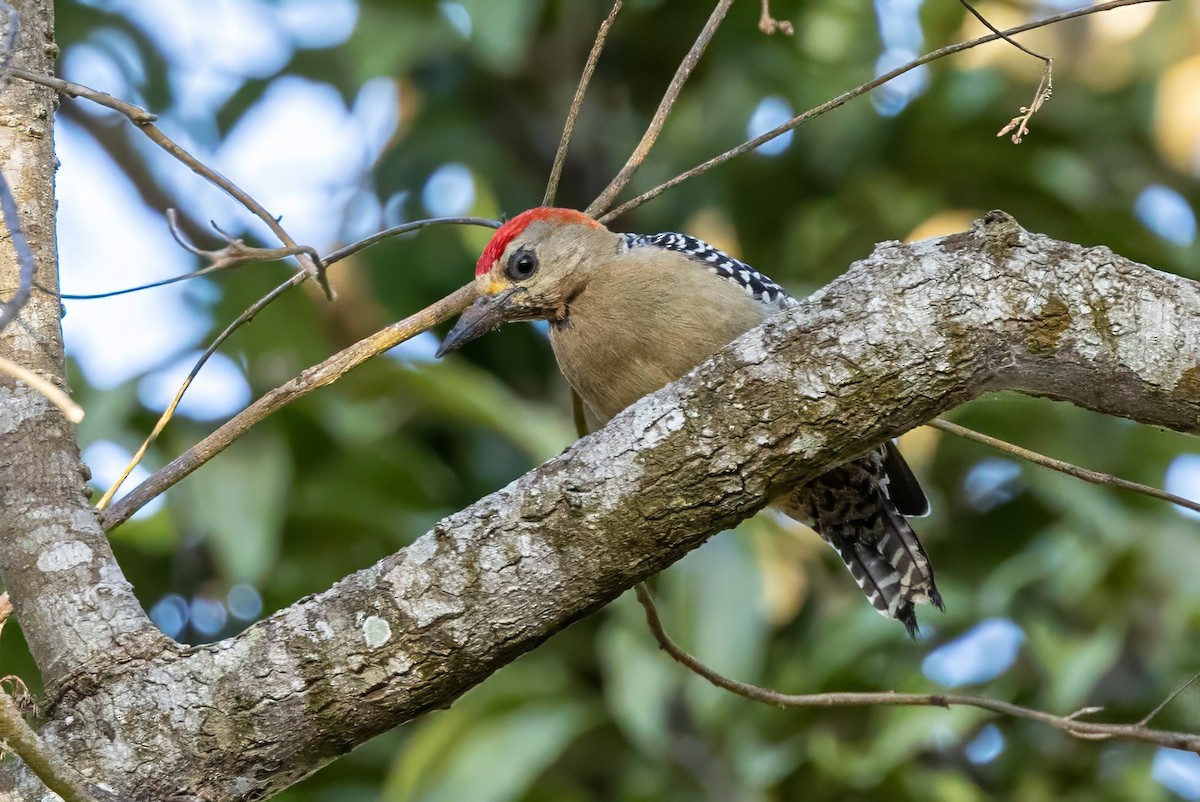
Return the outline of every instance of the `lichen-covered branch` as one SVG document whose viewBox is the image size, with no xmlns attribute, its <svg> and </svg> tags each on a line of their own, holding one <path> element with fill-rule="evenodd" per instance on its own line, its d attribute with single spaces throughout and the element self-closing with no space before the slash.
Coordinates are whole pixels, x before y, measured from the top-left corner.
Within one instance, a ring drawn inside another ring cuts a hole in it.
<svg viewBox="0 0 1200 802">
<path fill-rule="evenodd" d="M 1103 248 L 1085 248 L 1025 232 L 1004 213 L 991 213 L 970 232 L 908 245 L 888 242 L 827 287 L 737 341 L 681 381 L 643 400 L 557 458 L 444 521 L 409 547 L 219 644 L 177 651 L 165 649 L 86 667 L 55 688 L 42 734 L 92 782 L 104 781 L 135 798 L 162 798 L 183 789 L 201 799 L 249 799 L 284 788 L 371 736 L 451 701 L 494 671 L 764 505 L 777 487 L 789 486 L 989 390 L 1013 389 L 1188 432 L 1200 431 L 1200 284 L 1130 262 Z M 0 787 L 24 794 L 33 778 L 12 771 L 0 776 Z M 47 582 L 70 594 L 79 577 L 49 572 Z"/>
</svg>

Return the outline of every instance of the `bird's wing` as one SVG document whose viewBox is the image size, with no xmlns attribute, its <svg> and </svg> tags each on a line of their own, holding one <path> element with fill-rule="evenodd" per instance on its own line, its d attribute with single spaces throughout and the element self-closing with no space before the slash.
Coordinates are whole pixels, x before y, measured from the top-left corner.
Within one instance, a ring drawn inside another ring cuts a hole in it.
<svg viewBox="0 0 1200 802">
<path fill-rule="evenodd" d="M 898 511 L 905 516 L 924 516 L 929 514 L 930 508 L 928 499 L 911 469 L 899 451 L 894 441 L 889 440 L 881 448 L 883 459 L 883 468 L 887 479 L 886 492 Z"/>
</svg>

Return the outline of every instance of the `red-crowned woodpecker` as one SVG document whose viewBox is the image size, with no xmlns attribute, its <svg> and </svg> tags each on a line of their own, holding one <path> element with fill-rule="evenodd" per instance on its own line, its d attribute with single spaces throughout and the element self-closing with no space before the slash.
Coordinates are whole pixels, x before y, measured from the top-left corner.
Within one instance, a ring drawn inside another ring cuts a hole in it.
<svg viewBox="0 0 1200 802">
<path fill-rule="evenodd" d="M 576 210 L 536 207 L 508 221 L 496 232 L 477 262 L 476 276 L 479 299 L 464 312 L 441 346 L 439 356 L 510 321 L 549 320 L 549 337 L 560 370 L 582 399 L 588 424 L 595 429 L 641 397 L 677 380 L 739 335 L 797 302 L 779 285 L 746 264 L 693 237 L 676 233 L 645 235 L 616 233 Z M 913 603 L 926 602 L 944 608 L 927 555 L 904 516 L 926 514 L 929 505 L 913 474 L 891 441 L 867 455 L 839 466 L 774 498 L 771 506 L 809 524 L 836 550 L 868 599 L 881 614 L 900 620 L 913 636 L 918 628 Z"/>
</svg>

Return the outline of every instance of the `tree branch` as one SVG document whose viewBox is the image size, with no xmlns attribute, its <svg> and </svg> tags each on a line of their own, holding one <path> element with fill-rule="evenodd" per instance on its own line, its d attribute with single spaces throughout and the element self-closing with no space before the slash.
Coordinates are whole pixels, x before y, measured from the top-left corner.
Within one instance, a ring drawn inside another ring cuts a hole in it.
<svg viewBox="0 0 1200 802">
<path fill-rule="evenodd" d="M 411 546 L 275 614 L 228 641 L 111 666 L 99 681 L 59 684 L 43 734 L 75 764 L 104 777 L 122 777 L 131 795 L 158 799 L 181 787 L 212 798 L 246 799 L 287 786 L 371 736 L 447 703 L 514 658 L 765 505 L 775 493 L 985 392 L 1013 389 L 1188 432 L 1200 431 L 1200 333 L 1191 323 L 1200 313 L 1200 284 L 1127 261 L 1104 248 L 1085 248 L 1024 231 L 1004 213 L 991 213 L 970 232 L 906 245 L 887 242 L 833 283 L 739 339 L 680 381 L 637 403 L 557 458 L 435 526 Z M 5 775 L 0 780 L 22 787 L 22 777 Z"/>
<path fill-rule="evenodd" d="M 942 419 L 931 420 L 925 425 L 977 442 L 1036 464 L 1093 484 L 1129 491 L 1174 504 L 1200 513 L 1200 502 L 1182 497 L 1164 490 L 1128 480 L 1105 473 L 1091 470 L 1038 453 Z"/>
<path fill-rule="evenodd" d="M 751 701 L 782 707 L 873 707 L 877 706 L 974 707 L 1010 717 L 1036 721 L 1084 740 L 1125 740 L 1191 751 L 1200 750 L 1200 734 L 1151 729 L 1146 724 L 1184 688 L 1179 689 L 1142 720 L 1135 723 L 1106 723 L 1080 720 L 1082 716 L 1101 712 L 1102 708 L 1090 707 L 1062 716 L 991 698 L 973 695 L 936 693 L 858 692 L 838 692 L 807 694 L 789 694 L 731 679 L 712 669 L 674 643 L 663 627 L 653 599 L 643 582 L 635 586 L 636 597 L 643 608 L 649 629 L 661 648 L 675 661 L 717 687 Z"/>
<path fill-rule="evenodd" d="M 259 423 L 284 406 L 317 389 L 328 385 L 364 362 L 462 312 L 475 298 L 475 285 L 471 282 L 439 301 L 399 321 L 339 352 L 261 397 L 205 438 L 146 479 L 127 495 L 103 511 L 101 521 L 107 531 L 127 520 L 144 505 L 213 458 Z M 127 475 L 169 419 L 171 413 L 199 369 L 200 362 L 193 370 L 127 470 Z M 218 344 L 218 340 L 203 356 L 208 357 Z"/>
<path fill-rule="evenodd" d="M 73 97 L 82 97 L 117 111 L 128 118 L 144 135 L 174 158 L 230 196 L 265 224 L 286 247 L 295 251 L 295 258 L 307 275 L 316 279 L 328 298 L 333 298 L 324 274 L 324 265 L 313 256 L 310 248 L 300 246 L 284 228 L 277 218 L 269 213 L 260 203 L 228 178 L 206 165 L 163 133 L 154 123 L 156 116 L 134 105 L 117 99 L 105 93 L 51 76 L 32 71 L 13 68 L 10 73 L 15 77 L 53 89 L 57 92 Z"/>
</svg>

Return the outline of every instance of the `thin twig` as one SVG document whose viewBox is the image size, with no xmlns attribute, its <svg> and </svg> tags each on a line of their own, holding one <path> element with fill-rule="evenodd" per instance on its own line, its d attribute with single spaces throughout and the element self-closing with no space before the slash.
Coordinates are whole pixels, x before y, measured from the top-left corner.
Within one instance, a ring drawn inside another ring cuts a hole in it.
<svg viewBox="0 0 1200 802">
<path fill-rule="evenodd" d="M 428 227 L 444 225 L 469 225 L 492 228 L 498 228 L 502 221 L 481 217 L 459 216 L 457 217 L 446 217 L 430 218 L 397 225 L 371 235 L 351 244 L 342 247 L 330 253 L 323 260 L 326 265 L 331 265 L 386 239 L 412 232 Z"/>
<path fill-rule="evenodd" d="M 643 162 L 656 141 L 679 94 L 704 52 L 731 5 L 732 0 L 718 0 L 717 4 L 693 45 L 680 63 L 640 141 L 622 168 L 600 195 L 587 207 L 586 214 L 594 217 L 608 208 Z"/>
<path fill-rule="evenodd" d="M 609 32 L 623 4 L 623 0 L 615 0 L 611 10 L 600 26 L 582 73 L 564 126 L 542 202 L 542 206 L 552 206 L 556 195 L 572 133 L 576 123 L 583 99 L 594 73 Z"/>
<path fill-rule="evenodd" d="M 102 293 L 86 294 L 74 294 L 62 293 L 59 297 L 66 300 L 93 300 L 113 297 L 168 285 L 253 263 L 267 263 L 304 253 L 319 261 L 319 257 L 310 246 L 268 248 L 247 246 L 242 239 L 231 237 L 212 224 L 227 243 L 224 248 L 215 250 L 204 250 L 191 243 L 178 227 L 178 216 L 174 209 L 167 209 L 170 232 L 177 243 L 190 253 L 211 260 L 209 265 L 196 271 L 132 287 Z"/>
<path fill-rule="evenodd" d="M 104 93 L 67 81 L 14 68 L 10 72 L 15 77 L 50 87 L 63 94 L 73 97 L 81 97 L 120 112 L 134 123 L 143 134 L 165 151 L 196 173 L 224 191 L 266 224 L 285 247 L 297 249 L 301 248 L 275 217 L 268 212 L 260 203 L 229 179 L 206 165 L 167 136 L 154 124 L 155 116 L 136 106 L 116 99 Z M 332 293 L 324 274 L 324 266 L 302 249 L 295 257 L 304 271 L 317 280 L 327 298 L 332 299 Z"/>
<path fill-rule="evenodd" d="M 1137 723 L 1143 726 L 1148 725 L 1157 715 L 1183 692 L 1200 678 L 1200 673 L 1196 673 L 1188 680 L 1173 691 L 1152 710 Z"/>
<path fill-rule="evenodd" d="M 984 27 L 1004 41 L 1023 52 L 1046 63 L 1050 61 L 1051 59 L 1032 50 L 1021 44 L 1004 32 L 998 29 L 988 20 L 967 0 L 959 0 L 966 10 L 974 16 Z"/>
<path fill-rule="evenodd" d="M 1012 130 L 1017 129 L 1012 138 L 1013 144 L 1020 144 L 1024 136 L 1029 133 L 1028 123 L 1032 117 L 1052 96 L 1052 75 L 1053 59 L 1031 50 L 999 30 L 988 20 L 967 0 L 959 0 L 966 10 L 990 31 L 1017 49 L 1043 62 L 1043 71 L 1034 99 L 1028 107 L 1021 107 L 1019 115 L 1015 117 L 997 133 L 997 137 L 1002 136 Z"/>
<path fill-rule="evenodd" d="M 264 395 L 201 441 L 148 478 L 101 515 L 101 523 L 107 531 L 122 523 L 148 502 L 214 457 L 246 433 L 255 425 L 284 406 L 314 390 L 332 383 L 354 367 L 460 313 L 474 301 L 476 289 L 472 282 L 424 309 L 352 345 Z"/>
<path fill-rule="evenodd" d="M 752 701 L 783 707 L 920 706 L 938 707 L 969 706 L 1008 716 L 1040 722 L 1085 740 L 1121 739 L 1192 751 L 1200 751 L 1200 736 L 1189 733 L 1150 729 L 1143 724 L 1116 724 L 1082 721 L 1078 718 L 1097 709 L 1088 708 L 1064 717 L 985 697 L 956 694 L 931 694 L 880 692 L 839 692 L 808 694 L 788 694 L 731 679 L 715 671 L 675 644 L 665 632 L 650 593 L 642 582 L 635 586 L 638 600 L 644 609 L 648 626 L 659 645 L 674 660 L 718 687 Z"/>
<path fill-rule="evenodd" d="M 225 328 L 198 359 L 147 437 L 119 476 L 95 505 L 97 509 L 104 510 L 172 418 L 179 404 L 200 370 L 225 341 L 239 328 L 254 319 L 257 314 L 291 288 L 307 280 L 308 273 L 296 273 L 262 297 Z M 501 222 L 487 218 L 465 217 L 446 217 L 425 219 L 395 226 L 337 250 L 321 261 L 326 265 L 332 264 L 387 238 L 437 225 L 464 224 L 498 228 Z M 190 250 L 194 248 L 181 239 L 179 234 L 176 241 Z M 205 252 L 194 249 L 194 253 L 220 254 L 224 251 Z M 199 275 L 205 271 L 198 271 L 190 276 Z M 422 332 L 414 332 L 410 337 Z"/>
<path fill-rule="evenodd" d="M 77 424 L 83 420 L 84 410 L 62 390 L 37 374 L 5 358 L 0 355 L 0 373 L 6 373 L 39 392 L 58 408 L 69 421 Z"/>
<path fill-rule="evenodd" d="M 1033 451 L 939 418 L 925 424 L 931 427 L 990 446 L 1042 466 L 1097 485 L 1127 490 L 1178 505 L 1200 513 L 1200 503 L 1163 490 L 1100 472 L 1089 470 Z"/>
<path fill-rule="evenodd" d="M 45 76 L 15 67 L 10 70 L 11 76 L 48 87 L 63 95 L 74 98 L 82 98 L 118 112 L 139 126 L 157 121 L 157 115 L 135 105 L 118 99 L 108 94 L 86 86 L 51 76 Z"/>
<path fill-rule="evenodd" d="M 1028 124 L 1032 117 L 1052 96 L 1052 75 L 1053 59 L 1047 59 L 1044 65 L 1041 79 L 1033 100 L 1028 107 L 1020 106 L 1020 114 L 1012 119 L 995 136 L 1000 137 L 1016 129 L 1011 138 L 1012 144 L 1020 144 L 1023 139 L 1029 132 Z"/>
<path fill-rule="evenodd" d="M 122 472 L 95 505 L 97 510 L 104 510 L 128 477 L 144 457 L 150 447 L 173 417 L 179 403 L 201 369 L 222 344 L 239 328 L 252 320 L 259 312 L 289 289 L 301 283 L 307 278 L 307 274 L 298 272 L 266 294 L 243 312 L 216 337 L 197 360 L 180 386 L 171 402 L 160 416 L 151 432 L 145 439 Z"/>
<path fill-rule="evenodd" d="M 775 19 L 770 12 L 770 0 L 762 0 L 761 5 L 761 10 L 758 25 L 759 30 L 765 34 L 771 35 L 777 32 L 781 32 L 789 36 L 794 35 L 794 27 L 790 21 Z"/>
<path fill-rule="evenodd" d="M 989 34 L 974 39 L 940 48 L 905 64 L 803 113 L 770 131 L 747 141 L 664 182 L 599 217 L 599 221 L 606 223 L 667 191 L 690 178 L 697 176 L 836 108 L 924 64 L 1000 39 L 1001 35 Z M 1078 9 L 1031 22 L 1005 30 L 1002 34 L 1007 36 L 1055 24 L 1063 21 L 1122 7 L 1166 0 L 1113 0 L 1105 3 Z"/>
</svg>

